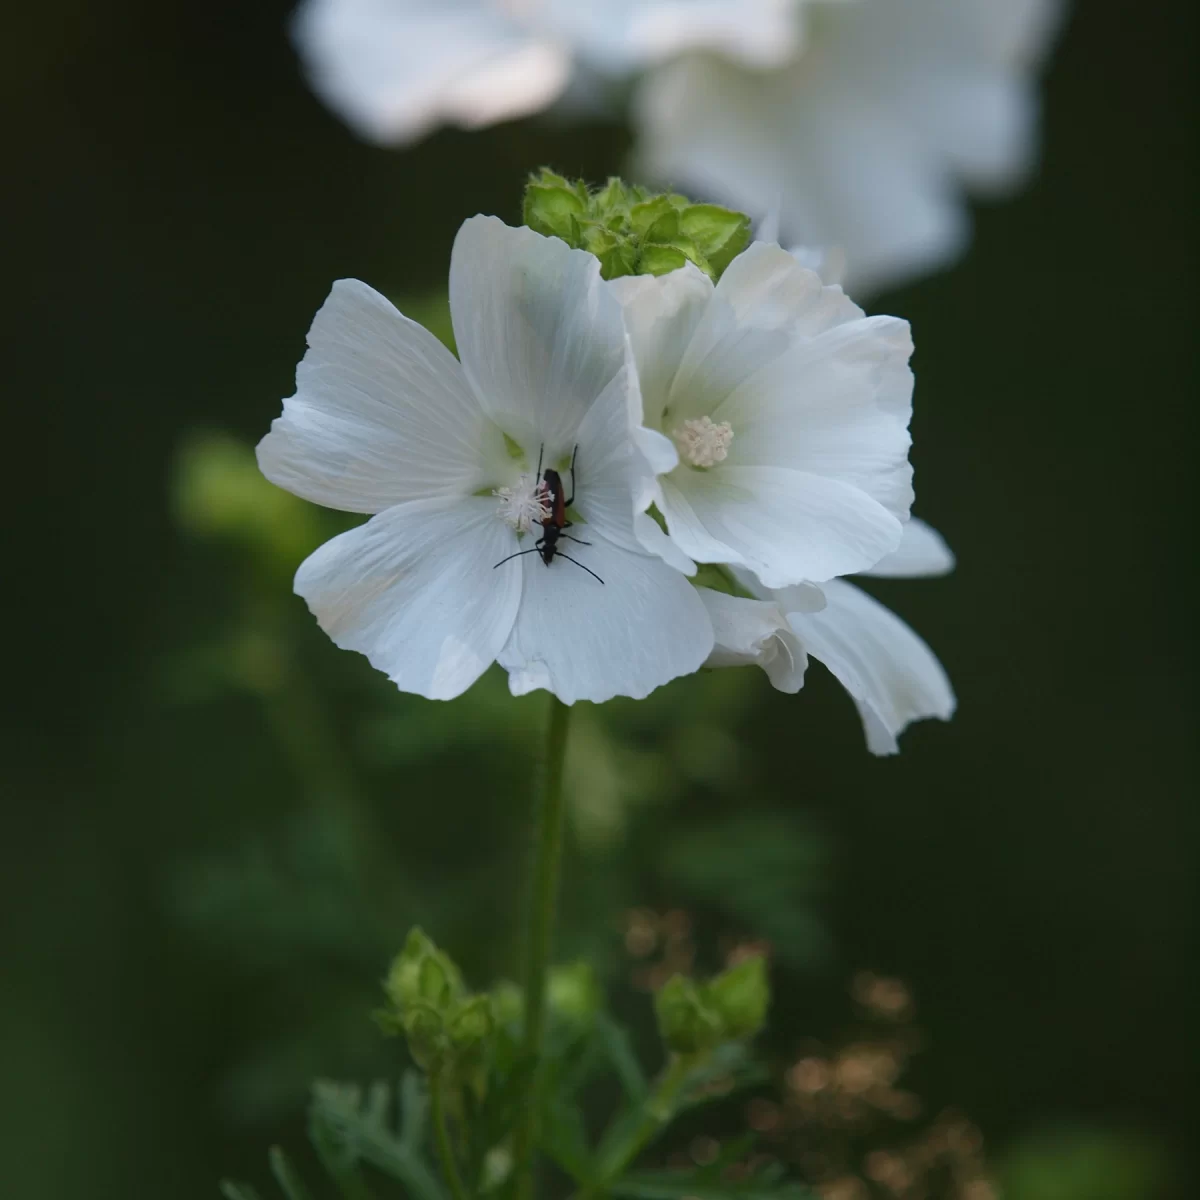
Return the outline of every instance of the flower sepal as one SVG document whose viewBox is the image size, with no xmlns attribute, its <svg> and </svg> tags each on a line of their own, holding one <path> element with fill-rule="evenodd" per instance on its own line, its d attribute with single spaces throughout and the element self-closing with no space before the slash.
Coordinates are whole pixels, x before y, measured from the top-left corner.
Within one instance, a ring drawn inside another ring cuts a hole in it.
<svg viewBox="0 0 1200 1200">
<path fill-rule="evenodd" d="M 638 274 L 663 275 L 692 263 L 715 281 L 738 253 L 750 243 L 751 223 L 747 214 L 712 204 L 695 204 L 679 193 L 656 194 L 613 177 L 599 190 L 590 189 L 584 180 L 571 181 L 545 168 L 527 183 L 523 208 L 523 223 L 540 234 L 560 238 L 573 248 L 586 250 L 600 260 L 602 277 L 612 279 Z"/>
</svg>

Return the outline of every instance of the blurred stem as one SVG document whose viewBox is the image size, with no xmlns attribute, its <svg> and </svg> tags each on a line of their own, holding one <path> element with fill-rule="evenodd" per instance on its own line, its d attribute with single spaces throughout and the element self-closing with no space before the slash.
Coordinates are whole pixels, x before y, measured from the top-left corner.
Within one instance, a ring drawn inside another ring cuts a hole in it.
<svg viewBox="0 0 1200 1200">
<path fill-rule="evenodd" d="M 570 708 L 551 694 L 545 748 L 535 820 L 535 854 L 526 949 L 524 1000 L 526 1012 L 521 1053 L 527 1072 L 527 1090 L 515 1134 L 516 1200 L 531 1200 L 535 1193 L 534 1149 L 539 1106 L 540 1059 L 544 1037 L 546 985 L 559 886 L 564 826 L 563 775 Z"/>
<path fill-rule="evenodd" d="M 469 1200 L 469 1196 L 458 1169 L 445 1115 L 444 1084 L 441 1072 L 435 1070 L 430 1076 L 430 1110 L 438 1156 L 444 1177 L 450 1189 L 453 1200 Z"/>
<path fill-rule="evenodd" d="M 608 1145 L 602 1144 L 597 1166 L 598 1182 L 583 1189 L 578 1193 L 579 1200 L 588 1200 L 606 1194 L 606 1189 L 618 1180 L 641 1152 L 676 1117 L 688 1078 L 708 1055 L 704 1052 L 693 1054 L 673 1054 L 651 1095 L 643 1102 L 641 1119 L 628 1125 L 627 1132 Z"/>
</svg>

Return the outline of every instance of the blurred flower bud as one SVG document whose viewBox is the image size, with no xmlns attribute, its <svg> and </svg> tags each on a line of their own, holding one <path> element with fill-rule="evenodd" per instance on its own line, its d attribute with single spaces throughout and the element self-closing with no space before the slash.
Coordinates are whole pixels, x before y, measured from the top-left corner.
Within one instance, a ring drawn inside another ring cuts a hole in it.
<svg viewBox="0 0 1200 1200">
<path fill-rule="evenodd" d="M 587 250 L 600 260 L 603 279 L 639 274 L 663 275 L 691 262 L 715 280 L 750 241 L 751 221 L 745 214 L 713 204 L 695 204 L 680 194 L 653 194 L 613 176 L 604 187 L 592 192 L 583 180 L 570 181 L 544 168 L 526 187 L 523 212 L 524 224 L 541 234 L 560 238 L 572 247 Z"/>
<path fill-rule="evenodd" d="M 556 1016 L 572 1024 L 583 1025 L 589 1023 L 601 1007 L 601 993 L 591 966 L 583 961 L 572 964 L 550 968 L 547 989 L 547 1001 L 550 1009 Z"/>
<path fill-rule="evenodd" d="M 490 997 L 486 995 L 475 995 L 464 1002 L 452 1013 L 447 1022 L 447 1031 L 454 1046 L 458 1049 L 468 1049 L 476 1046 L 490 1036 L 496 1026 Z"/>
<path fill-rule="evenodd" d="M 416 927 L 410 931 L 403 949 L 393 962 L 384 984 L 385 991 L 392 1005 L 402 1013 L 417 1005 L 425 1005 L 437 1012 L 444 1012 L 450 1004 L 462 995 L 464 989 L 460 973 L 452 960 L 429 939 L 420 928 Z"/>
<path fill-rule="evenodd" d="M 707 998 L 712 1008 L 719 1014 L 726 1038 L 732 1040 L 754 1036 L 763 1027 L 770 1000 L 770 988 L 767 976 L 766 961 L 761 955 L 756 955 L 727 970 L 710 981 L 706 986 Z"/>
<path fill-rule="evenodd" d="M 492 1012 L 497 1025 L 517 1025 L 524 1019 L 524 997 L 522 989 L 515 983 L 505 980 L 495 985 L 491 992 Z"/>
<path fill-rule="evenodd" d="M 689 1054 L 713 1048 L 725 1040 L 720 1014 L 707 1002 L 702 989 L 692 980 L 679 974 L 671 977 L 655 996 L 655 1007 L 660 1035 L 669 1048 L 676 1053 Z"/>
</svg>

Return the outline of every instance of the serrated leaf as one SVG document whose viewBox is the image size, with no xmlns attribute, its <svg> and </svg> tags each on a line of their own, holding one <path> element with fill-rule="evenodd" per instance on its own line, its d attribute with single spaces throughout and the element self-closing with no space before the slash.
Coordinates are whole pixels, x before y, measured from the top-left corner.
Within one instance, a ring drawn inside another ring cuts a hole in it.
<svg viewBox="0 0 1200 1200">
<path fill-rule="evenodd" d="M 640 274 L 663 275 L 685 266 L 689 260 L 684 251 L 675 246 L 645 245 L 641 250 L 637 263 Z"/>
<path fill-rule="evenodd" d="M 311 1195 L 298 1173 L 279 1146 L 272 1146 L 269 1151 L 268 1158 L 271 1170 L 279 1186 L 288 1200 L 311 1200 Z"/>
<path fill-rule="evenodd" d="M 634 205 L 630 210 L 629 219 L 634 231 L 655 241 L 667 241 L 679 231 L 679 215 L 667 196 L 658 196 L 651 199 Z M 671 232 L 666 236 L 653 236 L 649 232 L 665 219 L 669 221 Z"/>
<path fill-rule="evenodd" d="M 546 186 L 540 183 L 527 185 L 524 199 L 523 214 L 524 223 L 537 232 L 549 236 L 556 236 L 570 243 L 573 231 L 573 219 L 584 214 L 585 206 L 574 191 L 566 186 Z"/>
<path fill-rule="evenodd" d="M 751 235 L 751 225 L 749 217 L 742 213 L 716 205 L 706 204 L 694 204 L 683 210 L 680 217 L 680 227 L 683 233 L 693 240 L 698 250 L 708 261 L 718 277 L 732 260 L 749 242 Z"/>
</svg>

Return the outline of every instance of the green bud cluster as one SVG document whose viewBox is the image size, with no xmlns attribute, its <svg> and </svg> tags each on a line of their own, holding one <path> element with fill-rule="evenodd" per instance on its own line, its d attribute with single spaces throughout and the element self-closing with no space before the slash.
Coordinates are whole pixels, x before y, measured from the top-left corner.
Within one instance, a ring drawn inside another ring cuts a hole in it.
<svg viewBox="0 0 1200 1200">
<path fill-rule="evenodd" d="M 545 168 L 528 182 L 524 198 L 523 223 L 541 234 L 558 237 L 574 248 L 586 250 L 599 258 L 604 279 L 641 274 L 662 275 L 692 262 L 715 281 L 752 236 L 749 216 L 717 205 L 692 203 L 687 197 L 673 193 L 655 194 L 612 177 L 602 189 L 591 190 L 584 180 L 570 181 Z"/>
<path fill-rule="evenodd" d="M 704 984 L 680 975 L 673 976 L 655 996 L 655 1006 L 660 1035 L 671 1050 L 681 1054 L 691 1054 L 713 1049 L 724 1043 L 751 1037 L 763 1027 L 770 1000 L 770 990 L 764 957 L 756 956 L 747 959 Z"/>
<path fill-rule="evenodd" d="M 405 1036 L 415 1062 L 428 1071 L 440 1070 L 457 1061 L 466 1061 L 481 1049 L 497 1025 L 491 996 L 467 992 L 457 965 L 417 927 L 408 934 L 404 948 L 393 962 L 383 985 L 389 1006 L 377 1013 L 377 1020 L 385 1032 Z"/>
</svg>

